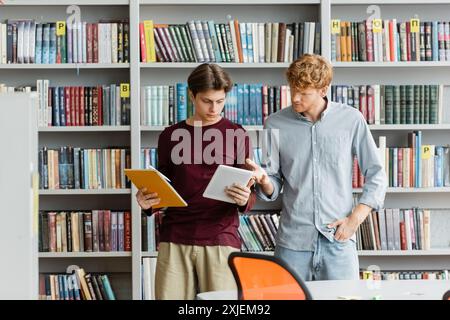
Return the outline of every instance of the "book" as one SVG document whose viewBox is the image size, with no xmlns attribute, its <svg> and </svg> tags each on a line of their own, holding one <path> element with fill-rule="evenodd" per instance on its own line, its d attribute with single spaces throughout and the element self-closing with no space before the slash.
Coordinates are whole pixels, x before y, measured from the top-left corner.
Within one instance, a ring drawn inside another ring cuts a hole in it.
<svg viewBox="0 0 450 320">
<path fill-rule="evenodd" d="M 174 207 L 184 207 L 188 205 L 185 201 L 176 191 L 170 184 L 170 180 L 157 170 L 155 169 L 125 169 L 125 174 L 132 182 L 138 189 L 147 188 L 147 192 L 150 193 L 156 192 L 161 200 L 159 204 L 153 206 L 153 208 Z"/>
</svg>

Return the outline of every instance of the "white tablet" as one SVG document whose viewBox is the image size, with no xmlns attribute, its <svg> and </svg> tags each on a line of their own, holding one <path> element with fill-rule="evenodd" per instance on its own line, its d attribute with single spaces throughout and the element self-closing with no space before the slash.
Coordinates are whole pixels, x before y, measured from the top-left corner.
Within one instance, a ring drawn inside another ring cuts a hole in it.
<svg viewBox="0 0 450 320">
<path fill-rule="evenodd" d="M 242 169 L 224 165 L 219 165 L 209 183 L 203 195 L 206 199 L 207 198 L 218 200 L 231 203 L 236 203 L 225 193 L 225 188 L 233 185 L 234 183 L 245 186 L 247 185 L 252 176 L 253 172 L 248 170 Z"/>
</svg>

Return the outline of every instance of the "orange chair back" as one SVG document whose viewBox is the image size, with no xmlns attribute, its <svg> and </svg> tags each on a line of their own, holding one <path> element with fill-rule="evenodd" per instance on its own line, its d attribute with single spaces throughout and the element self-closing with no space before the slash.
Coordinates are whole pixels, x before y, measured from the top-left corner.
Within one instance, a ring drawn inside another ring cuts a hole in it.
<svg viewBox="0 0 450 320">
<path fill-rule="evenodd" d="M 238 287 L 238 299 L 243 300 L 309 300 L 313 298 L 301 278 L 297 275 L 282 261 L 276 257 L 258 254 L 235 252 L 229 255 L 228 261 Z"/>
</svg>

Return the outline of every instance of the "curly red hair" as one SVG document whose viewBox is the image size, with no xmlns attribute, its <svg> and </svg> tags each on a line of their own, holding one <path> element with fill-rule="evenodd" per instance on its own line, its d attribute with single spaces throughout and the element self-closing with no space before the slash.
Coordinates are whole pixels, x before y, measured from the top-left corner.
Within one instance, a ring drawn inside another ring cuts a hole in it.
<svg viewBox="0 0 450 320">
<path fill-rule="evenodd" d="M 312 54 L 304 54 L 298 59 L 291 63 L 291 64 L 287 70 L 286 74 L 288 82 L 291 88 L 299 90 L 310 88 L 321 89 L 328 87 L 332 81 L 333 75 L 333 70 L 331 65 L 323 56 Z"/>
</svg>

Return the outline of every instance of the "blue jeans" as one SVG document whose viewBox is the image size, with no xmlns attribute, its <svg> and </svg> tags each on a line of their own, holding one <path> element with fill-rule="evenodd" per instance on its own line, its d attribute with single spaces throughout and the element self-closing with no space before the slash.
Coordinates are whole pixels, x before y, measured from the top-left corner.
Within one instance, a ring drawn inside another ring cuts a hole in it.
<svg viewBox="0 0 450 320">
<path fill-rule="evenodd" d="M 359 279 L 359 262 L 355 242 L 351 240 L 343 242 L 335 241 L 331 242 L 321 234 L 319 234 L 315 251 L 297 251 L 285 248 L 280 246 L 276 246 L 274 255 L 281 259 L 305 281 L 320 280 L 355 280 Z"/>
</svg>

